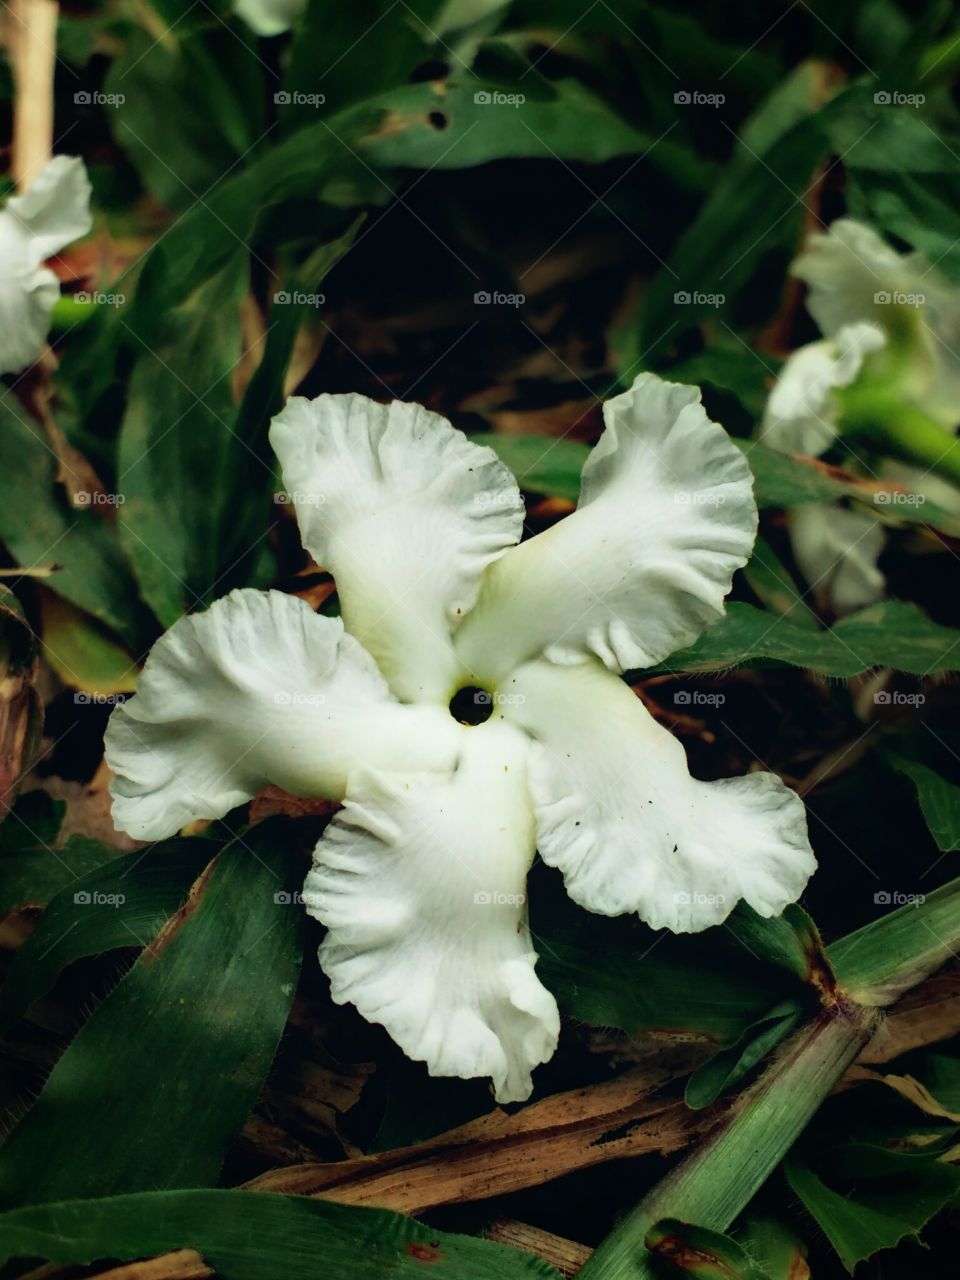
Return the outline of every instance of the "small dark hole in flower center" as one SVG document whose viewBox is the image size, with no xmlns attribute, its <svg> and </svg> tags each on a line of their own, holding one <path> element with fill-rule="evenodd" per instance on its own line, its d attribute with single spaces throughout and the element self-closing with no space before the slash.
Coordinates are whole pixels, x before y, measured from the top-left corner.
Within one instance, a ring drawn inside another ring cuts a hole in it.
<svg viewBox="0 0 960 1280">
<path fill-rule="evenodd" d="M 467 686 L 457 691 L 449 703 L 449 709 L 453 717 L 463 724 L 473 726 L 483 723 L 491 716 L 493 709 L 493 698 L 489 691 L 475 686 Z"/>
</svg>

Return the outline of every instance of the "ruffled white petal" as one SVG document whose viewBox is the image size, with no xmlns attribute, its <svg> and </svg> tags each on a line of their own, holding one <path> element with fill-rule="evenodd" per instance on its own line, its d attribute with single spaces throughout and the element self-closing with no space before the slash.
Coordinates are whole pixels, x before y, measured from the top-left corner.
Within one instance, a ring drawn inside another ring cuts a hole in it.
<svg viewBox="0 0 960 1280">
<path fill-rule="evenodd" d="M 306 7 L 306 0 L 234 0 L 233 9 L 251 28 L 257 35 L 268 37 L 278 35 L 290 29 Z"/>
<path fill-rule="evenodd" d="M 806 305 L 824 334 L 834 337 L 843 326 L 864 322 L 884 324 L 891 314 L 883 308 L 894 304 L 882 300 L 882 294 L 914 293 L 908 286 L 915 281 L 908 259 L 889 246 L 873 228 L 854 219 L 842 218 L 832 223 L 826 232 L 814 231 L 810 235 L 803 251 L 792 264 L 791 273 L 809 286 Z"/>
<path fill-rule="evenodd" d="M 17 372 L 35 361 L 41 353 L 48 333 L 50 314 L 61 290 L 55 273 L 43 265 L 46 259 L 90 230 L 90 184 L 81 160 L 61 155 L 50 160 L 24 194 L 10 198 L 0 213 L 0 373 Z"/>
<path fill-rule="evenodd" d="M 490 449 L 472 444 L 443 418 L 417 405 L 395 402 L 386 406 L 359 395 L 323 395 L 312 401 L 293 397 L 271 425 L 270 440 L 281 462 L 285 487 L 296 507 L 304 545 L 336 578 L 345 626 L 373 655 L 397 696 L 410 701 L 448 701 L 458 686 L 458 670 L 449 635 L 476 600 L 481 572 L 521 536 L 524 504 L 512 475 Z"/>
<path fill-rule="evenodd" d="M 882 348 L 886 342 L 883 330 L 873 324 L 857 323 L 842 327 L 834 337 L 802 346 L 788 358 L 767 401 L 760 438 L 769 446 L 782 452 L 819 456 L 833 445 L 836 439 L 838 406 L 835 394 L 836 389 L 849 386 L 855 381 L 870 354 Z"/>
<path fill-rule="evenodd" d="M 682 745 L 652 719 L 627 685 L 594 662 L 563 669 L 541 660 L 522 667 L 506 685 L 513 697 L 504 701 L 504 714 L 527 729 L 534 739 L 530 762 L 530 783 L 536 807 L 538 848 L 545 862 L 562 870 L 570 897 L 588 910 L 609 915 L 636 912 L 651 927 L 691 933 L 722 922 L 741 898 L 764 917 L 775 916 L 799 896 L 816 865 L 809 843 L 803 802 L 772 773 L 759 773 L 707 783 L 690 778 Z"/>
<path fill-rule="evenodd" d="M 456 771 L 447 776 L 406 774 L 400 777 L 369 773 L 352 777 L 345 805 L 318 844 L 303 895 L 309 912 L 329 927 L 319 955 L 336 1003 L 353 1002 L 369 1020 L 382 1024 L 409 1057 L 425 1062 L 434 1076 L 492 1077 L 498 1101 L 518 1101 L 530 1096 L 532 1069 L 553 1055 L 560 1026 L 556 1002 L 538 981 L 526 916 L 525 883 L 534 848 L 532 815 L 526 780 L 527 740 L 513 727 L 493 721 L 464 732 L 463 751 Z"/>
<path fill-rule="evenodd" d="M 218 818 L 271 783 L 303 796 L 341 799 L 350 773 L 358 767 L 449 769 L 463 730 L 440 708 L 402 706 L 394 701 L 371 658 L 336 619 L 316 615 L 304 601 L 275 592 L 237 590 L 212 605 L 206 612 L 183 617 L 156 643 L 137 682 L 137 695 L 113 710 L 105 740 L 107 761 L 116 776 L 112 785 L 114 820 L 118 828 L 144 840 L 166 837 L 197 818 Z"/>
<path fill-rule="evenodd" d="M 901 341 L 912 328 L 915 336 L 912 365 L 907 372 L 909 392 L 919 405 L 947 426 L 955 426 L 960 418 L 960 290 L 919 252 L 898 253 L 871 227 L 852 219 L 839 219 L 825 232 L 812 232 L 803 253 L 794 262 L 791 272 L 809 285 L 807 307 L 826 335 L 835 337 L 843 326 L 863 321 L 880 325 Z"/>
<path fill-rule="evenodd" d="M 844 614 L 866 606 L 881 598 L 885 589 L 885 577 L 876 564 L 887 540 L 883 525 L 869 513 L 832 504 L 811 503 L 798 505 L 790 511 L 790 531 L 793 553 L 802 574 L 815 596 L 828 600 L 835 614 Z"/>
<path fill-rule="evenodd" d="M 631 390 L 604 404 L 605 431 L 584 467 L 581 502 L 573 515 L 503 556 L 486 571 L 480 600 L 457 634 L 455 645 L 466 667 L 494 685 L 525 659 L 544 653 L 556 662 L 572 663 L 594 654 L 616 671 L 653 665 L 693 640 L 721 614 L 734 571 L 746 562 L 755 538 L 757 515 L 748 463 L 720 426 L 706 418 L 698 388 L 667 382 L 650 373 L 639 375 Z"/>
</svg>

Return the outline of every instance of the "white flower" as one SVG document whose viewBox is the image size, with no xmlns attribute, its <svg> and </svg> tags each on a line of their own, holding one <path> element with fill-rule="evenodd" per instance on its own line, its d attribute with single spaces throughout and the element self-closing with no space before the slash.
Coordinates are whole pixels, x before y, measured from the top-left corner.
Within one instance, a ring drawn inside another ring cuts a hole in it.
<svg viewBox="0 0 960 1280">
<path fill-rule="evenodd" d="M 351 1002 L 436 1075 L 491 1076 L 500 1101 L 528 1097 L 533 1067 L 552 1056 L 558 1033 L 557 1004 L 538 980 L 526 909 L 526 876 L 537 847 L 582 907 L 608 915 L 635 912 L 652 927 L 692 932 L 721 922 L 741 898 L 764 916 L 776 915 L 800 894 L 814 867 L 802 801 L 769 772 L 708 783 L 691 779 L 680 742 L 653 720 L 618 673 L 661 661 L 721 615 L 732 575 L 750 554 L 758 518 L 743 454 L 704 413 L 697 390 L 644 375 L 605 408 L 606 431 L 585 466 L 577 512 L 518 547 L 524 508 L 514 479 L 489 449 L 472 444 L 441 417 L 413 404 L 380 405 L 355 394 L 290 400 L 270 429 L 287 492 L 314 497 L 296 504 L 304 546 L 336 576 L 343 621 L 317 615 L 302 601 L 275 592 L 235 591 L 202 614 L 183 618 L 155 645 L 133 698 L 115 710 L 106 735 L 117 825 L 141 838 L 162 838 L 196 817 L 220 817 L 271 783 L 298 794 L 344 801 L 316 849 L 303 900 L 328 931 L 319 954 L 336 1002 Z"/>
<path fill-rule="evenodd" d="M 840 432 L 840 390 L 873 378 L 885 380 L 894 392 L 944 426 L 944 451 L 952 439 L 947 430 L 960 422 L 960 290 L 918 253 L 901 254 L 889 246 L 871 227 L 851 219 L 839 219 L 825 233 L 814 232 L 790 270 L 808 285 L 807 307 L 826 337 L 801 347 L 788 358 L 768 399 L 759 437 L 777 451 L 820 456 L 837 442 Z M 886 542 L 885 526 L 865 510 L 818 502 L 795 507 L 790 514 L 791 545 L 800 571 L 816 594 L 826 598 L 838 615 L 866 606 L 883 596 L 886 581 L 877 564 Z M 896 464 L 882 468 L 884 476 L 907 484 L 950 509 L 958 499 L 944 500 L 944 491 L 953 487 Z"/>
<path fill-rule="evenodd" d="M 87 234 L 92 224 L 89 209 L 90 185 L 81 159 L 57 155 L 46 164 L 25 193 L 9 198 L 0 212 L 0 374 L 20 371 L 40 357 L 47 337 L 51 312 L 60 292 L 59 280 L 44 262 L 74 240 Z"/>
<path fill-rule="evenodd" d="M 892 248 L 868 225 L 846 218 L 835 221 L 826 233 L 812 232 L 802 253 L 791 266 L 792 273 L 808 285 L 807 306 L 825 336 L 837 337 L 843 327 L 868 322 L 884 329 L 892 347 L 902 348 L 905 357 L 904 388 L 914 403 L 949 428 L 960 422 L 960 290 L 919 252 L 900 253 Z"/>
<path fill-rule="evenodd" d="M 777 451 L 819 456 L 836 442 L 839 405 L 835 393 L 837 389 L 850 386 L 857 380 L 866 358 L 886 345 L 885 335 L 878 326 L 865 323 L 853 323 L 841 327 L 834 337 L 810 343 L 800 348 L 787 359 L 767 401 L 760 435 L 764 442 Z"/>
<path fill-rule="evenodd" d="M 267 37 L 275 36 L 290 30 L 296 20 L 305 11 L 307 0 L 234 0 L 233 9 L 251 28 L 257 35 Z"/>
</svg>

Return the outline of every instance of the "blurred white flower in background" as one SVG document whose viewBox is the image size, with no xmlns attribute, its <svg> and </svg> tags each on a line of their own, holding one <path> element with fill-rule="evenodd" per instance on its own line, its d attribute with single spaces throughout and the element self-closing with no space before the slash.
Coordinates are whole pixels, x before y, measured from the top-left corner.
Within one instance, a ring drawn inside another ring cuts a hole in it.
<svg viewBox="0 0 960 1280">
<path fill-rule="evenodd" d="M 808 285 L 807 307 L 826 337 L 796 350 L 785 363 L 767 403 L 759 438 L 780 452 L 820 456 L 836 445 L 844 433 L 844 420 L 857 403 L 849 397 L 863 391 L 872 396 L 866 406 L 880 404 L 879 397 L 909 425 L 908 414 L 922 415 L 926 451 L 933 459 L 937 454 L 936 428 L 942 429 L 942 452 L 952 445 L 960 417 L 960 290 L 918 252 L 898 253 L 868 225 L 841 218 L 825 232 L 813 232 L 791 271 Z M 791 542 L 797 564 L 810 588 L 839 614 L 866 606 L 884 595 L 885 579 L 877 564 L 886 542 L 885 525 L 859 504 L 809 503 L 790 510 Z M 857 473 L 910 489 L 960 516 L 960 490 L 930 469 L 865 452 L 858 441 L 843 465 Z"/>
<path fill-rule="evenodd" d="M 60 284 L 54 272 L 44 263 L 68 244 L 86 235 L 91 229 L 90 201 L 91 187 L 81 159 L 59 155 L 47 162 L 25 193 L 10 197 L 0 211 L 0 373 L 18 372 L 39 359 L 47 340 L 51 313 L 60 293 Z"/>
</svg>

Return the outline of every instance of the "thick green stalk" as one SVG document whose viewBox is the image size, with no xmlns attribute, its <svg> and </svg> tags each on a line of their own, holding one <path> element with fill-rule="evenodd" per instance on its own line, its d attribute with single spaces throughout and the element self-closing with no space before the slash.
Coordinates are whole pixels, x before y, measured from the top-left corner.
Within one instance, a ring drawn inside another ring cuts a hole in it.
<svg viewBox="0 0 960 1280">
<path fill-rule="evenodd" d="M 881 383 L 874 387 L 856 386 L 841 394 L 840 430 L 843 435 L 865 439 L 875 449 L 888 455 L 935 472 L 960 487 L 960 440 L 921 410 L 892 394 Z"/>
<path fill-rule="evenodd" d="M 858 999 L 840 989 L 827 995 L 819 1015 L 785 1042 L 763 1074 L 733 1104 L 704 1142 L 679 1164 L 618 1224 L 579 1273 L 583 1280 L 657 1280 L 643 1237 L 655 1222 L 664 1218 L 680 1219 L 720 1232 L 728 1228 L 783 1158 L 851 1062 L 870 1039 L 882 1019 L 880 1008 L 939 968 L 960 943 L 960 880 L 953 881 L 918 904 L 905 906 L 829 948 L 841 980 L 850 983 Z"/>
</svg>

